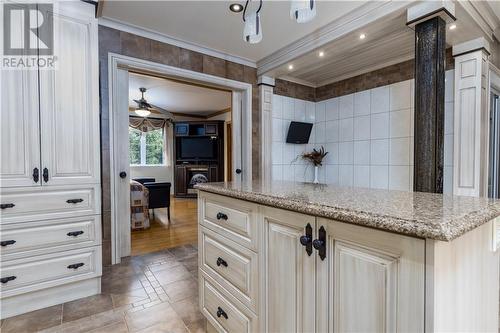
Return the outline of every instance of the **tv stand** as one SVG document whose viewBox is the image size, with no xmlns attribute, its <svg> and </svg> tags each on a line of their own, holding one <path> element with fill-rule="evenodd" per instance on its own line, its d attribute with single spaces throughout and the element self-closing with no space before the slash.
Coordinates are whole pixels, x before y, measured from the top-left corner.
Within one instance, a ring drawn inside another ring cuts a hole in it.
<svg viewBox="0 0 500 333">
<path fill-rule="evenodd" d="M 200 182 L 216 182 L 224 180 L 224 121 L 196 121 L 194 122 L 179 122 L 174 124 L 174 156 L 176 157 L 174 171 L 174 182 L 175 186 L 174 193 L 175 197 L 197 197 L 194 185 Z M 214 142 L 212 146 L 214 151 L 213 156 L 209 159 L 197 158 L 197 156 L 186 156 L 186 149 L 191 150 L 184 145 L 190 138 L 209 138 Z M 189 139 L 183 142 L 185 138 Z"/>
</svg>

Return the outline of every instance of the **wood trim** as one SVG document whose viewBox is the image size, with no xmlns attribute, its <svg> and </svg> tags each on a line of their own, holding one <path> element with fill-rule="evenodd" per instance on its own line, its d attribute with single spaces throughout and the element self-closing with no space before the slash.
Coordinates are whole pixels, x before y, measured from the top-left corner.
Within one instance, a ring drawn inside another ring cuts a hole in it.
<svg viewBox="0 0 500 333">
<path fill-rule="evenodd" d="M 210 114 L 206 116 L 207 119 L 219 115 L 226 113 L 231 112 L 231 107 L 228 108 L 224 109 L 223 109 Z"/>
</svg>

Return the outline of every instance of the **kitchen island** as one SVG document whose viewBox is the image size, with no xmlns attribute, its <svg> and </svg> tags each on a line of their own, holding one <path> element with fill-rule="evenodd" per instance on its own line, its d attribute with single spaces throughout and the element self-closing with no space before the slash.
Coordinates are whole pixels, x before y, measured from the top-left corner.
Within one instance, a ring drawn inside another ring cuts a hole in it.
<svg viewBox="0 0 500 333">
<path fill-rule="evenodd" d="M 267 185 L 256 182 L 248 184 L 234 183 L 211 183 L 198 185 L 200 309 L 215 330 L 233 332 L 468 332 L 498 332 L 499 255 L 497 250 L 496 225 L 500 215 L 500 202 L 484 198 L 456 197 L 436 194 L 337 187 L 328 185 L 287 182 L 273 182 Z"/>
</svg>

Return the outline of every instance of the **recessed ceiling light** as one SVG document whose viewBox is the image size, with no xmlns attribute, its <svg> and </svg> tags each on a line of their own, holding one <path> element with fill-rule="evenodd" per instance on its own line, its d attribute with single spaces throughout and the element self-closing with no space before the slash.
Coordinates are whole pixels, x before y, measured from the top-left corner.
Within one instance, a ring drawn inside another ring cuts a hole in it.
<svg viewBox="0 0 500 333">
<path fill-rule="evenodd" d="M 240 4 L 238 3 L 234 3 L 230 5 L 229 8 L 232 12 L 238 13 L 242 11 L 243 10 L 243 6 Z"/>
<path fill-rule="evenodd" d="M 362 34 L 360 34 L 359 38 L 362 40 L 366 38 L 366 36 L 363 32 Z"/>
<path fill-rule="evenodd" d="M 293 64 L 289 64 L 288 67 L 289 70 L 293 70 L 294 67 Z"/>
<path fill-rule="evenodd" d="M 456 27 L 456 24 L 453 24 L 449 26 L 449 30 L 453 30 L 456 29 L 457 25 Z"/>
<path fill-rule="evenodd" d="M 324 57 L 324 55 L 325 55 L 323 51 L 320 51 L 318 54 L 319 57 Z"/>
</svg>

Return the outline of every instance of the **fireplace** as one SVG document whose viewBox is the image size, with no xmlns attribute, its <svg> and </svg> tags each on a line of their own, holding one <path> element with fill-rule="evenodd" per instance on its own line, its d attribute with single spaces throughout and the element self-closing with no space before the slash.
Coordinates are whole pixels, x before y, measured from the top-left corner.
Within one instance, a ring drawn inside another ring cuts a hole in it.
<svg viewBox="0 0 500 333">
<path fill-rule="evenodd" d="M 187 173 L 187 178 L 186 176 L 187 184 L 187 193 L 190 194 L 195 194 L 196 191 L 193 186 L 199 183 L 205 183 L 209 182 L 209 168 L 207 167 L 190 167 L 186 169 Z"/>
</svg>

